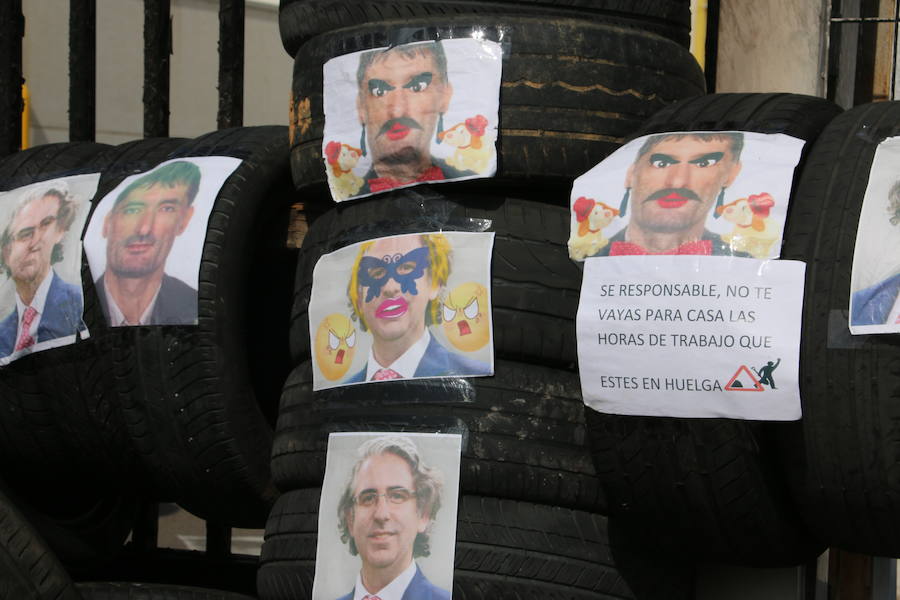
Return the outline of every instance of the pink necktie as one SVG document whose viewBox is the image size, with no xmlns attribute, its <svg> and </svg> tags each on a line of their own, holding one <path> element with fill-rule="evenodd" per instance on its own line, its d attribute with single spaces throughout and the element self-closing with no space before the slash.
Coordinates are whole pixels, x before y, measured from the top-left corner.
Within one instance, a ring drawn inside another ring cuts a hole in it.
<svg viewBox="0 0 900 600">
<path fill-rule="evenodd" d="M 362 599 L 365 600 L 381 600 L 378 596 L 374 595 L 367 595 Z"/>
<path fill-rule="evenodd" d="M 15 347 L 15 351 L 18 351 L 34 345 L 35 341 L 29 332 L 31 325 L 37 315 L 37 310 L 28 305 L 24 313 L 20 335 Z"/>
<path fill-rule="evenodd" d="M 395 371 L 389 368 L 382 368 L 375 372 L 371 380 L 378 381 L 394 379 L 398 379 L 402 378 L 402 375 Z"/>
</svg>

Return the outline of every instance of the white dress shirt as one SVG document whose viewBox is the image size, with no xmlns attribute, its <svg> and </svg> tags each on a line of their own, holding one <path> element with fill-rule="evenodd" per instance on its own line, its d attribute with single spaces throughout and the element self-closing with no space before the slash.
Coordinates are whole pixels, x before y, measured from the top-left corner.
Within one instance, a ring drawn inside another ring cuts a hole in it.
<svg viewBox="0 0 900 600">
<path fill-rule="evenodd" d="M 401 600 L 404 593 L 414 577 L 416 573 L 416 565 L 415 561 L 411 561 L 409 566 L 385 587 L 374 593 L 369 593 L 363 584 L 361 577 L 361 573 L 358 573 L 354 593 L 353 600 L 363 600 L 369 596 L 376 596 L 382 600 Z"/>
<path fill-rule="evenodd" d="M 392 369 L 404 378 L 410 378 L 414 377 L 415 372 L 431 341 L 431 335 L 427 328 L 426 328 L 421 338 L 416 342 L 391 364 L 384 367 L 378 363 L 374 356 L 372 347 L 370 348 L 366 372 L 366 381 L 372 381 L 376 372 L 384 368 Z"/>
<path fill-rule="evenodd" d="M 156 291 L 153 297 L 137 323 L 132 323 L 128 322 L 110 292 L 109 286 L 105 285 L 105 294 L 109 311 L 110 323 L 111 326 L 124 326 L 147 325 L 157 300 L 161 286 L 158 286 Z"/>
</svg>

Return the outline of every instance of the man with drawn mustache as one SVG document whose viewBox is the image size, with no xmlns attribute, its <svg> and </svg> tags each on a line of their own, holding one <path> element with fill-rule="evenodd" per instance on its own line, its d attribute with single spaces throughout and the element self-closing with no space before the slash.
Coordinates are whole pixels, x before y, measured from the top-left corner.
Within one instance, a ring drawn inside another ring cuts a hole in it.
<svg viewBox="0 0 900 600">
<path fill-rule="evenodd" d="M 445 235 L 433 233 L 404 235 L 378 239 L 362 244 L 351 271 L 348 292 L 351 307 L 363 330 L 371 332 L 372 342 L 366 366 L 343 382 L 356 383 L 396 379 L 433 377 L 490 375 L 491 366 L 447 350 L 430 333 L 428 325 L 440 323 L 440 294 L 450 275 L 450 244 Z"/>
<path fill-rule="evenodd" d="M 649 136 L 639 150 L 634 162 L 628 169 L 625 181 L 626 192 L 620 209 L 621 215 L 625 215 L 630 200 L 632 213 L 628 226 L 610 238 L 610 243 L 594 256 L 671 254 L 751 256 L 744 252 L 735 251 L 716 234 L 704 228 L 707 217 L 715 205 L 723 205 L 725 192 L 741 171 L 740 154 L 743 147 L 743 134 L 738 132 L 711 132 L 707 133 L 674 133 Z"/>
<path fill-rule="evenodd" d="M 110 326 L 178 324 L 197 324 L 197 290 L 180 280 L 165 273 L 166 262 L 176 237 L 185 231 L 194 212 L 193 201 L 199 189 L 201 174 L 196 164 L 185 161 L 176 161 L 164 165 L 136 179 L 117 196 L 114 206 L 104 219 L 102 233 L 106 241 L 106 270 L 95 283 L 99 299 Z"/>
<path fill-rule="evenodd" d="M 447 75 L 447 59 L 440 41 L 409 44 L 363 53 L 360 58 L 357 76 L 358 87 L 357 110 L 362 127 L 361 146 L 364 155 L 371 154 L 372 166 L 358 195 L 375 193 L 419 182 L 437 181 L 475 175 L 475 171 L 462 171 L 431 155 L 431 142 L 443 129 L 443 116 L 447 111 L 454 91 Z"/>
</svg>

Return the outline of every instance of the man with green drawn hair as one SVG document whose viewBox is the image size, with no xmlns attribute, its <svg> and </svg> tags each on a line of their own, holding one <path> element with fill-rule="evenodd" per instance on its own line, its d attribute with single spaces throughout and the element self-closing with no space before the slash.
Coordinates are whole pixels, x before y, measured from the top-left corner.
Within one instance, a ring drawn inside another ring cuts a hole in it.
<svg viewBox="0 0 900 600">
<path fill-rule="evenodd" d="M 119 194 L 112 209 L 104 218 L 102 234 L 106 241 L 106 269 L 96 283 L 99 299 L 110 326 L 178 324 L 197 324 L 197 290 L 180 280 L 165 273 L 165 265 L 175 239 L 186 230 L 194 211 L 193 202 L 199 187 L 201 175 L 198 166 L 185 160 L 168 163 L 136 179 Z"/>
</svg>

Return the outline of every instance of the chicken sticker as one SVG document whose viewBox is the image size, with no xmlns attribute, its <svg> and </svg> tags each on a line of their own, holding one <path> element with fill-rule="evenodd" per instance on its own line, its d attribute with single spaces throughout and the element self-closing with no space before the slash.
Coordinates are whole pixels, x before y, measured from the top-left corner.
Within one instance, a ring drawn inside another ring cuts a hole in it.
<svg viewBox="0 0 900 600">
<path fill-rule="evenodd" d="M 453 126 L 438 134 L 439 143 L 444 143 L 456 149 L 453 154 L 447 159 L 447 163 L 462 171 L 473 171 L 479 174 L 488 174 L 495 154 L 494 140 L 490 138 L 484 140 L 489 122 L 485 117 L 479 114 Z"/>
<path fill-rule="evenodd" d="M 490 338 L 490 321 L 488 312 L 487 293 L 486 287 L 474 282 L 468 282 L 459 285 L 452 290 L 443 302 L 442 311 L 443 328 L 448 340 L 458 349 L 467 352 L 475 351 L 485 346 Z"/>
<path fill-rule="evenodd" d="M 339 379 L 345 375 L 353 361 L 356 348 L 356 330 L 349 318 L 339 313 L 333 313 L 324 318 L 318 328 L 315 340 L 314 349 L 316 364 L 327 379 L 333 381 Z"/>
<path fill-rule="evenodd" d="M 767 258 L 778 236 L 777 232 L 773 232 L 770 220 L 770 213 L 776 202 L 769 193 L 762 193 L 738 199 L 728 204 L 716 208 L 717 215 L 721 215 L 725 220 L 734 224 L 734 229 L 730 232 L 722 235 L 722 239 L 736 250 L 748 253 L 755 258 Z"/>
</svg>

